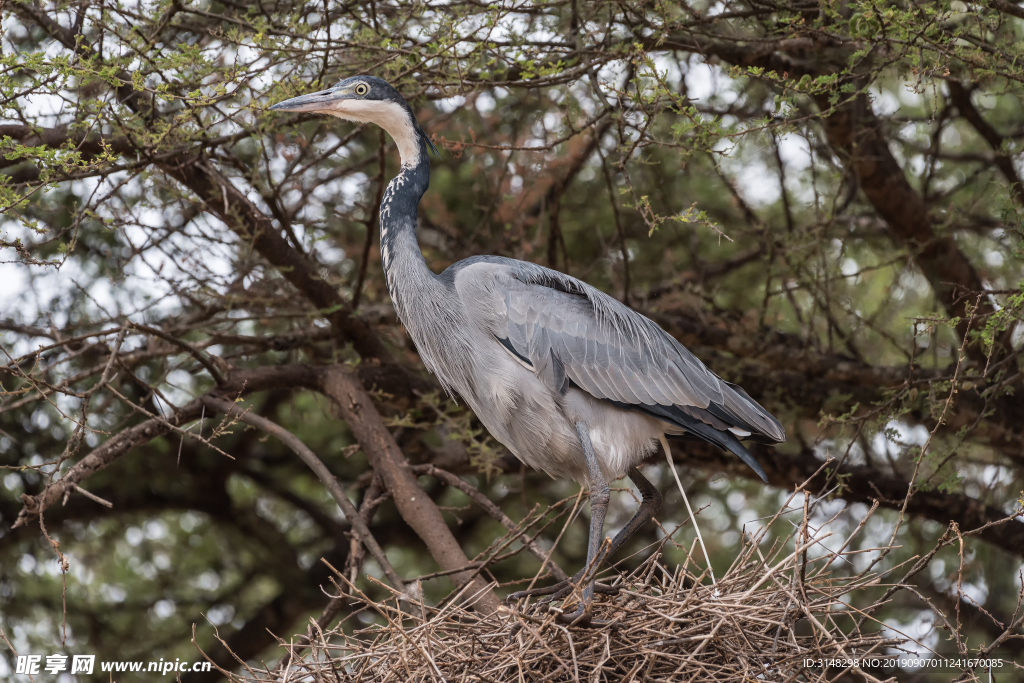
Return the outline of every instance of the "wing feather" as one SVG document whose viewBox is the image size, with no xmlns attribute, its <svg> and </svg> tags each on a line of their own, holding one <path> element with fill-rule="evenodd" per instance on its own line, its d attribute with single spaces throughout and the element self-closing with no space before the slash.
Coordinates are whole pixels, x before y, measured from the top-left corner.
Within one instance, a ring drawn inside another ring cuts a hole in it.
<svg viewBox="0 0 1024 683">
<path fill-rule="evenodd" d="M 649 319 L 581 281 L 537 265 L 489 256 L 484 263 L 494 284 L 487 289 L 498 297 L 491 300 L 505 311 L 487 311 L 496 328 L 491 333 L 516 355 L 526 359 L 549 388 L 564 393 L 570 383 L 596 397 L 655 416 L 690 434 L 736 453 L 763 475 L 730 428 L 751 433 L 747 438 L 773 444 L 785 440 L 785 431 L 778 421 L 740 388 L 719 378 L 674 338 Z"/>
<path fill-rule="evenodd" d="M 554 288 L 535 273 L 515 272 L 504 296 L 507 312 L 507 338 L 518 352 L 532 359 L 538 368 L 550 368 L 549 354 L 553 354 L 564 364 L 566 376 L 579 387 L 597 397 L 632 405 L 688 406 L 709 413 L 715 428 L 735 427 L 775 441 L 784 439 L 784 433 L 776 420 L 740 389 L 718 378 L 677 341 L 648 319 L 585 284 L 553 271 L 539 273 L 551 279 L 551 273 L 560 277 Z"/>
</svg>

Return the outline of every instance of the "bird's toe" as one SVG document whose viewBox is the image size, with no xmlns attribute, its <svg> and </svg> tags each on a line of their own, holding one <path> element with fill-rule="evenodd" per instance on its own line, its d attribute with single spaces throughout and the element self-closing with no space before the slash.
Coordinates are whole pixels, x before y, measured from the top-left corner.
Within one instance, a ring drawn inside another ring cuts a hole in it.
<svg viewBox="0 0 1024 683">
<path fill-rule="evenodd" d="M 549 586 L 519 591 L 509 594 L 506 598 L 506 604 L 511 604 L 514 602 L 531 597 L 542 596 L 557 596 L 545 601 L 559 599 L 569 594 L 572 590 L 574 585 L 571 579 L 568 579 Z"/>
<path fill-rule="evenodd" d="M 586 605 L 580 604 L 574 611 L 561 613 L 557 616 L 556 620 L 561 623 L 571 627 L 584 628 L 591 628 L 595 629 L 608 627 L 617 628 L 618 621 L 598 619 L 593 618 L 591 609 L 593 605 Z"/>
<path fill-rule="evenodd" d="M 546 587 L 532 589 L 511 593 L 504 599 L 507 605 L 529 597 L 546 596 L 540 603 L 546 603 L 562 599 L 570 595 L 576 585 L 573 580 L 569 579 Z M 594 587 L 595 593 L 612 596 L 619 595 L 620 587 L 595 582 Z"/>
</svg>

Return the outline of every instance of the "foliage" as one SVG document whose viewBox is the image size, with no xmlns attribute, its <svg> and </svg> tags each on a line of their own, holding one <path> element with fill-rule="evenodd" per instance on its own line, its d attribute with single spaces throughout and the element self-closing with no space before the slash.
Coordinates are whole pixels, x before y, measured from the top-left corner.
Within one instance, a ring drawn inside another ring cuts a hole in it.
<svg viewBox="0 0 1024 683">
<path fill-rule="evenodd" d="M 439 394 L 394 315 L 378 262 L 376 205 L 398 164 L 390 141 L 373 128 L 267 111 L 269 105 L 361 72 L 385 77 L 405 95 L 442 154 L 421 207 L 420 240 L 435 271 L 471 254 L 494 253 L 540 262 L 579 276 L 644 312 L 782 419 L 791 438 L 777 449 L 754 449 L 772 479 L 764 490 L 728 456 L 697 444 L 678 454 L 715 565 L 730 566 L 746 531 L 807 479 L 816 525 L 832 517 L 849 534 L 875 499 L 882 506 L 850 548 L 885 572 L 935 547 L 952 518 L 965 534 L 1012 514 L 1024 488 L 1024 402 L 1020 402 L 1023 295 L 1024 9 L 1006 1 L 772 1 L 441 3 L 194 0 L 8 1 L 3 9 L 0 67 L 0 393 L 0 628 L 19 652 L 94 652 L 102 659 L 195 659 L 191 637 L 223 667 L 260 658 L 327 607 L 328 559 L 374 601 L 389 597 L 380 563 L 369 558 L 319 479 L 279 440 L 215 414 L 202 399 L 224 395 L 288 430 L 320 457 L 354 500 L 398 573 L 410 581 L 440 567 L 387 494 L 379 457 L 322 382 L 326 368 L 341 368 L 359 378 L 408 461 L 460 473 L 514 520 L 575 493 L 575 487 L 525 470 L 465 411 Z M 976 652 L 1021 623 L 1016 608 L 1024 524 L 1019 518 L 986 528 L 943 550 L 877 613 L 882 636 L 900 629 L 936 652 Z M 419 479 L 469 558 L 487 551 L 503 526 L 441 479 L 424 473 Z M 687 521 L 663 465 L 647 468 L 670 502 L 629 548 L 636 552 Z M 521 552 L 485 569 L 506 591 L 541 567 L 537 558 Z M 585 524 L 568 525 L 550 557 L 570 573 L 583 563 Z M 422 583 L 428 601 L 443 601 L 452 585 L 437 576 Z M 692 531 L 685 527 L 663 561 L 682 562 Z M 618 500 L 608 526 L 621 528 L 633 507 Z M 961 622 L 945 632 L 927 602 Z M 1020 657 L 1024 640 L 1008 638 L 998 652 Z M 553 542 L 557 528 L 537 528 L 540 541 Z M 188 683 L 220 676 L 183 674 Z"/>
</svg>

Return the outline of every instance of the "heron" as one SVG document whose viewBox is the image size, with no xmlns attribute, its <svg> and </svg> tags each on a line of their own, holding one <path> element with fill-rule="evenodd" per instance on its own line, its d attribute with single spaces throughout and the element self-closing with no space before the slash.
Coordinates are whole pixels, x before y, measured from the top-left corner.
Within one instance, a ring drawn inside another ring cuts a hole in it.
<svg viewBox="0 0 1024 683">
<path fill-rule="evenodd" d="M 663 499 L 657 488 L 640 473 L 638 466 L 661 446 L 672 464 L 668 438 L 700 439 L 736 455 L 767 483 L 765 472 L 740 439 L 771 444 L 785 441 L 784 426 L 740 387 L 720 378 L 655 322 L 581 280 L 533 263 L 497 256 L 471 256 L 436 274 L 428 267 L 417 239 L 418 205 L 428 187 L 431 169 L 428 151 L 437 152 L 406 100 L 387 82 L 371 75 L 352 76 L 325 90 L 288 99 L 269 108 L 274 111 L 322 114 L 382 127 L 397 144 L 402 166 L 383 194 L 379 212 L 380 250 L 386 285 L 398 315 L 428 369 L 450 395 L 461 397 L 491 434 L 525 464 L 557 478 L 569 478 L 589 488 L 591 512 L 586 565 L 569 580 L 547 587 L 510 594 L 509 600 L 542 594 L 557 599 L 578 590 L 579 604 L 558 616 L 563 623 L 590 626 L 597 567 L 658 513 Z M 604 536 L 604 523 L 610 497 L 609 483 L 628 476 L 642 497 L 636 513 L 608 544 Z"/>
</svg>

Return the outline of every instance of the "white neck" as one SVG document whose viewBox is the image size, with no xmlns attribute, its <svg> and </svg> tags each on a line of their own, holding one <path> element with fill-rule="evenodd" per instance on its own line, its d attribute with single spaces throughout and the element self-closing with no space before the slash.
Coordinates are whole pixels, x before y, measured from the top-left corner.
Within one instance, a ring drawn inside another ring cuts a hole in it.
<svg viewBox="0 0 1024 683">
<path fill-rule="evenodd" d="M 420 162 L 420 153 L 419 135 L 408 112 L 399 103 L 376 100 L 339 100 L 324 112 L 343 119 L 377 124 L 387 132 L 395 141 L 398 147 L 403 167 L 414 167 Z"/>
</svg>

